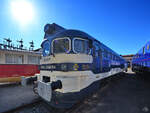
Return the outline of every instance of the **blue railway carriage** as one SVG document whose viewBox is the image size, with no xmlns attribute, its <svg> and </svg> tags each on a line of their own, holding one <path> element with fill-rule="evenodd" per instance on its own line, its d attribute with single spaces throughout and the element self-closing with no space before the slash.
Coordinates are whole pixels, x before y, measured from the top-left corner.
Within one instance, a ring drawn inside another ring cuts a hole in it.
<svg viewBox="0 0 150 113">
<path fill-rule="evenodd" d="M 150 73 L 150 41 L 148 42 L 144 45 L 145 46 L 141 48 L 138 52 L 138 53 L 135 54 L 135 56 L 133 56 L 132 63 L 132 71 L 137 73 L 138 74 L 145 74 Z"/>
<path fill-rule="evenodd" d="M 86 33 L 78 30 L 69 30 L 62 27 L 54 23 L 52 24 L 47 24 L 44 29 L 45 33 L 44 40 L 41 45 L 43 52 L 43 56 L 40 62 L 40 75 L 36 78 L 38 78 L 38 94 L 51 105 L 58 108 L 62 108 L 71 107 L 75 103 L 82 99 L 94 91 L 99 87 L 99 81 L 110 76 L 117 74 L 126 70 L 125 61 L 122 57 L 100 42 Z"/>
</svg>

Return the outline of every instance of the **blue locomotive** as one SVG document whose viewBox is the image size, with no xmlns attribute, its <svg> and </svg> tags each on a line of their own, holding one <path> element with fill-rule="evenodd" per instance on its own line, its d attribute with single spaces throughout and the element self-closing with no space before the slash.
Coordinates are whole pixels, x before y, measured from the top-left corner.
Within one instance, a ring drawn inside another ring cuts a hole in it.
<svg viewBox="0 0 150 113">
<path fill-rule="evenodd" d="M 43 52 L 43 56 L 40 62 L 40 75 L 37 76 L 38 85 L 37 89 L 39 96 L 45 100 L 51 105 L 58 108 L 62 108 L 71 107 L 72 105 L 98 89 L 100 85 L 99 82 L 103 79 L 119 73 L 125 71 L 127 67 L 126 65 L 126 61 L 119 55 L 96 39 L 84 32 L 77 30 L 66 29 L 54 23 L 52 24 L 47 24 L 44 29 L 45 33 L 44 39 L 41 45 Z"/>
<path fill-rule="evenodd" d="M 135 72 L 137 73 L 135 74 L 145 74 L 150 73 L 150 42 L 148 42 L 143 46 L 145 47 L 143 47 L 133 56 L 132 61 L 132 71 Z"/>
</svg>

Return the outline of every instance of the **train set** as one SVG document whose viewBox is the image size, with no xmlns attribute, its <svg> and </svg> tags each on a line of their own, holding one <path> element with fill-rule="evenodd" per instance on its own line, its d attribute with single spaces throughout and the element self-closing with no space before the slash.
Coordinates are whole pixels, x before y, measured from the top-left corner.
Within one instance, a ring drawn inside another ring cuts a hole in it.
<svg viewBox="0 0 150 113">
<path fill-rule="evenodd" d="M 41 45 L 43 51 L 43 55 L 39 67 L 40 71 L 40 75 L 37 76 L 38 86 L 37 84 L 37 89 L 39 96 L 49 103 L 52 107 L 53 106 L 57 108 L 62 108 L 71 107 L 75 103 L 82 99 L 99 88 L 100 84 L 98 83 L 103 79 L 112 76 L 127 70 L 127 63 L 122 57 L 106 46 L 91 36 L 84 32 L 78 30 L 74 30 L 66 29 L 54 23 L 52 24 L 47 24 L 44 29 L 45 33 L 44 40 Z M 24 79 L 24 80 L 28 81 L 30 78 Z M 35 79 L 31 78 L 32 80 L 37 80 Z"/>
<path fill-rule="evenodd" d="M 35 83 L 34 91 L 46 102 L 51 106 L 58 108 L 70 108 L 76 103 L 82 100 L 94 92 L 101 87 L 100 83 L 104 80 L 108 80 L 111 77 L 121 73 L 126 72 L 128 67 L 128 63 L 122 56 L 118 54 L 108 47 L 93 37 L 83 31 L 71 29 L 66 29 L 54 23 L 52 24 L 46 24 L 44 28 L 45 35 L 43 40 L 41 44 L 42 56 L 41 58 L 41 52 L 21 50 L 9 50 L 5 48 L 0 50 L 0 82 L 5 82 L 7 77 L 9 82 L 20 81 L 22 75 L 22 79 L 21 83 L 25 86 L 29 83 Z M 132 71 L 138 75 L 150 73 L 150 65 L 149 56 L 150 46 L 150 42 L 149 42 L 137 52 L 138 53 L 133 56 L 131 65 Z"/>
</svg>

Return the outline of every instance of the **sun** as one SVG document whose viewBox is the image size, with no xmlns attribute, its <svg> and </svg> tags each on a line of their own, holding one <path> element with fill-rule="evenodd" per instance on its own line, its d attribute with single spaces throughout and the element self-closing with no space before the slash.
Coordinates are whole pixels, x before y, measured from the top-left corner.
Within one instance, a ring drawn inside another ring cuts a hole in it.
<svg viewBox="0 0 150 113">
<path fill-rule="evenodd" d="M 11 2 L 11 11 L 13 15 L 17 20 L 20 24 L 25 25 L 29 23 L 33 20 L 34 16 L 34 12 L 32 4 L 28 1 L 26 0 L 15 0 Z"/>
</svg>

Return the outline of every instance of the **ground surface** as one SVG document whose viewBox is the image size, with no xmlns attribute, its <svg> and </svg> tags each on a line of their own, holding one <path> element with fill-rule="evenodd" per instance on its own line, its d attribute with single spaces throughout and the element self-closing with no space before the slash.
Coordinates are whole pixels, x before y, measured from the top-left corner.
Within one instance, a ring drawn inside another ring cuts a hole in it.
<svg viewBox="0 0 150 113">
<path fill-rule="evenodd" d="M 10 85 L 2 84 L 0 86 L 0 113 L 3 112 L 13 109 L 22 105 L 30 103 L 34 101 L 37 101 L 35 100 L 39 97 L 35 94 L 34 94 L 32 90 L 33 90 L 33 86 L 22 87 L 21 85 L 13 84 Z"/>
<path fill-rule="evenodd" d="M 130 71 L 127 74 L 123 75 L 119 75 L 115 76 L 103 87 L 97 91 L 98 92 L 94 94 L 90 97 L 81 102 L 78 106 L 73 108 L 73 110 L 70 110 L 66 112 L 69 113 L 150 113 L 150 79 L 148 78 L 143 78 L 136 75 Z M 62 113 L 59 111 L 53 111 L 53 112 L 48 110 L 47 106 L 43 106 L 43 104 L 39 103 L 39 104 L 26 108 L 24 108 L 14 113 L 58 113 Z"/>
<path fill-rule="evenodd" d="M 100 90 L 92 97 L 84 102 L 86 104 L 83 104 L 76 110 L 72 113 L 150 113 L 150 79 L 148 78 L 145 79 L 135 75 L 136 74 L 130 72 L 126 74 L 123 76 L 119 75 L 117 79 L 112 80 L 110 83 Z"/>
</svg>

